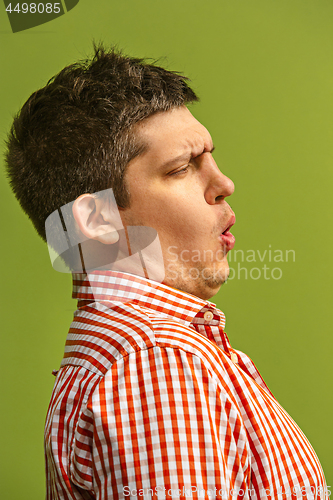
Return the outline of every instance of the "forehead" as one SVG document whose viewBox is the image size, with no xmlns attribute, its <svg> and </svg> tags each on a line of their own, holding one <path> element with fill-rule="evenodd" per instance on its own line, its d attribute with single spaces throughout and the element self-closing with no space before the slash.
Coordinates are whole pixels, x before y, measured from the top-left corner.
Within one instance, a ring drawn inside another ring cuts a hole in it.
<svg viewBox="0 0 333 500">
<path fill-rule="evenodd" d="M 155 156 L 158 160 L 161 156 L 165 161 L 165 155 L 177 155 L 189 152 L 193 156 L 201 154 L 204 150 L 210 151 L 213 146 L 211 137 L 207 129 L 197 120 L 194 117 L 186 107 L 182 106 L 165 112 L 160 112 L 155 114 L 141 122 L 138 127 L 138 131 L 140 136 L 147 145 L 146 155 Z"/>
</svg>

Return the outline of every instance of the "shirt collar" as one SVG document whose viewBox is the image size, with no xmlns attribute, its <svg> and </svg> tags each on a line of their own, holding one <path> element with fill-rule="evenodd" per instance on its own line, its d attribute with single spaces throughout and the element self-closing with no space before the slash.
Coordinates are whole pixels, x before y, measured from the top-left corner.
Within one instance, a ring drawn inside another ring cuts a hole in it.
<svg viewBox="0 0 333 500">
<path fill-rule="evenodd" d="M 223 312 L 216 308 L 215 304 L 209 301 L 201 299 L 195 296 L 160 283 L 130 274 L 106 270 L 101 271 L 94 271 L 88 274 L 78 273 L 73 273 L 73 292 L 72 297 L 78 300 L 78 308 L 92 302 L 118 302 L 136 304 L 170 316 L 175 317 L 188 327 L 196 315 L 204 308 L 209 308 L 213 312 L 218 313 L 221 319 L 220 325 L 224 328 L 225 322 L 225 317 Z"/>
</svg>

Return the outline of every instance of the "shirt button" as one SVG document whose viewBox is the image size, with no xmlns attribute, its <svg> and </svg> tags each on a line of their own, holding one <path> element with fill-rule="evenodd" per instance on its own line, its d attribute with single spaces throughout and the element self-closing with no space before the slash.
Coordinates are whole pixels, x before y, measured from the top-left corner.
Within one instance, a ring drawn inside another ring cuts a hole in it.
<svg viewBox="0 0 333 500">
<path fill-rule="evenodd" d="M 238 363 L 238 356 L 233 352 L 231 352 L 231 359 L 234 363 Z"/>
<path fill-rule="evenodd" d="M 211 311 L 206 311 L 204 314 L 204 319 L 207 321 L 211 321 L 213 319 L 214 315 Z"/>
</svg>

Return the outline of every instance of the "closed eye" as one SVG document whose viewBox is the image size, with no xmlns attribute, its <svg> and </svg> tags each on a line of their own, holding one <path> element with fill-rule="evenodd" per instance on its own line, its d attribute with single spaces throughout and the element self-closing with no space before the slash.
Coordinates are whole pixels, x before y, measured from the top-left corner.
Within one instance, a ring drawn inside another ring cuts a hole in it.
<svg viewBox="0 0 333 500">
<path fill-rule="evenodd" d="M 189 165 L 187 165 L 187 166 L 181 169 L 170 173 L 169 175 L 173 175 L 174 176 L 180 174 L 184 174 L 188 171 L 189 167 Z"/>
</svg>

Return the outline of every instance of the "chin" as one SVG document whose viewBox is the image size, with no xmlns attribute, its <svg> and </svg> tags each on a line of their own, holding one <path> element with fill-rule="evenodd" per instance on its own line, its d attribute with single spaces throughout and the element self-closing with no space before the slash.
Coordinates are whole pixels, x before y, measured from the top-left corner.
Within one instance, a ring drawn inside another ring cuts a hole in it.
<svg viewBox="0 0 333 500">
<path fill-rule="evenodd" d="M 229 270 L 229 265 L 226 258 L 225 259 L 225 260 L 216 273 L 216 276 L 217 280 L 220 280 L 220 284 L 222 284 L 227 281 L 229 275 L 230 269 Z"/>
<path fill-rule="evenodd" d="M 182 267 L 174 266 L 172 262 L 166 269 L 166 276 L 164 282 L 165 284 L 192 294 L 207 300 L 215 295 L 223 284 L 227 281 L 229 274 L 229 266 L 226 257 L 221 261 L 210 263 L 207 267 L 202 263 L 191 268 L 187 267 Z"/>
<path fill-rule="evenodd" d="M 229 274 L 229 265 L 225 265 L 218 268 L 212 269 L 209 275 L 206 275 L 204 279 L 198 280 L 194 287 L 196 290 L 195 294 L 206 300 L 208 300 L 217 294 L 223 284 L 227 281 Z"/>
</svg>

